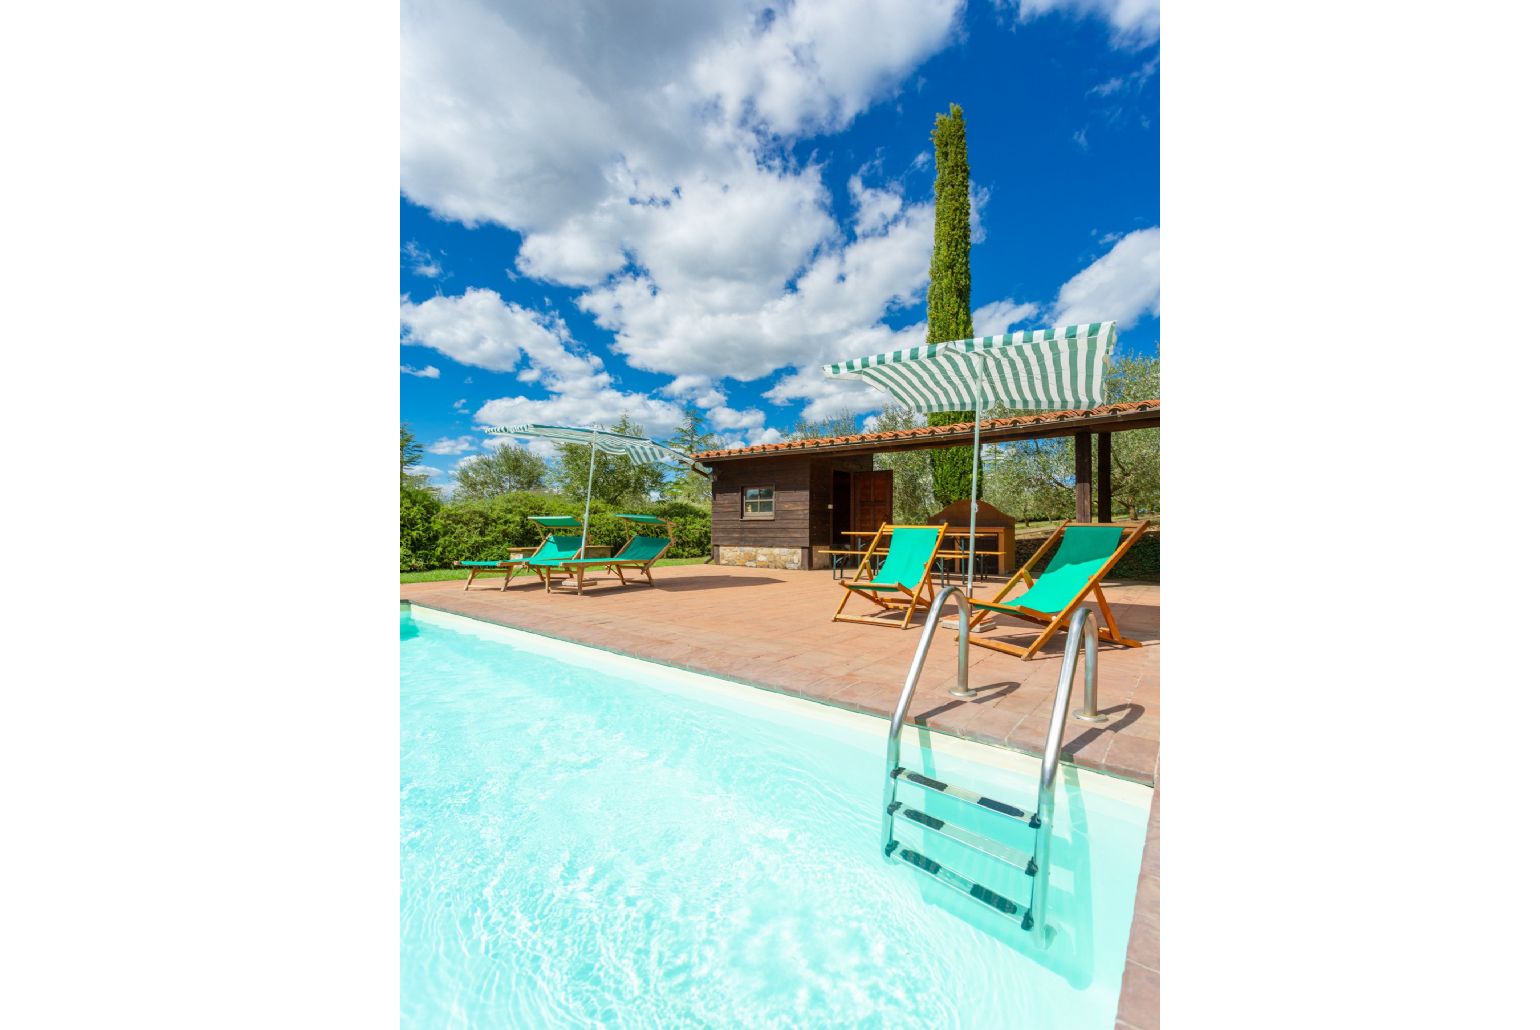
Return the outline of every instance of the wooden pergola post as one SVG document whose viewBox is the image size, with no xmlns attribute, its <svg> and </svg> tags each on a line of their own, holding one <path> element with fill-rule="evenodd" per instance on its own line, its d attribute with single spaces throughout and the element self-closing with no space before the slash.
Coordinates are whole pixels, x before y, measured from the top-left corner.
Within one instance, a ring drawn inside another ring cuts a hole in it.
<svg viewBox="0 0 1540 1030">
<path fill-rule="evenodd" d="M 1096 511 L 1097 521 L 1104 523 L 1113 522 L 1111 473 L 1112 461 L 1112 434 L 1108 432 L 1097 433 L 1097 467 L 1096 471 L 1097 489 Z"/>
<path fill-rule="evenodd" d="M 1075 521 L 1080 522 L 1088 522 L 1092 520 L 1092 502 L 1091 487 L 1092 471 L 1091 432 L 1079 432 L 1074 435 L 1075 469 Z"/>
</svg>

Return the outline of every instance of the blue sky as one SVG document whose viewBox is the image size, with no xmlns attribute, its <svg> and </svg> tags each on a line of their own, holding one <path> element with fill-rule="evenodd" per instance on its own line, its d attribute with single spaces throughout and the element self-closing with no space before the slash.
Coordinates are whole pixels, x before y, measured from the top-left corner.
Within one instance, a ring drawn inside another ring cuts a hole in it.
<svg viewBox="0 0 1540 1030">
<path fill-rule="evenodd" d="M 516 421 L 610 424 L 623 410 L 665 439 L 686 403 L 705 409 L 712 428 L 729 444 L 777 440 L 799 418 L 874 411 L 881 396 L 820 377 L 820 364 L 922 340 L 933 215 L 930 126 L 951 101 L 964 107 L 975 200 L 973 300 L 976 333 L 1116 318 L 1122 353 L 1152 353 L 1159 338 L 1159 7 L 1143 0 L 849 2 L 814 5 L 689 0 L 657 19 L 615 0 L 560 5 L 560 11 L 453 0 L 424 9 L 402 6 L 401 415 L 426 446 L 435 483 L 490 444 L 482 427 Z"/>
</svg>

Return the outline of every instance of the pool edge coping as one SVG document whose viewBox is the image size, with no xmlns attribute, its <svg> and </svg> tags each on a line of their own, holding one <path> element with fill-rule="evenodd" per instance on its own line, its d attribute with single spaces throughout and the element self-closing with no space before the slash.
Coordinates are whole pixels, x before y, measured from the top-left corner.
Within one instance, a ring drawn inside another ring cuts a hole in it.
<svg viewBox="0 0 1540 1030">
<path fill-rule="evenodd" d="M 424 608 L 442 614 L 603 652 L 672 670 L 710 678 L 785 698 L 812 703 L 830 709 L 878 719 L 891 717 L 828 699 L 799 694 L 772 686 L 614 648 L 577 640 L 552 633 L 494 620 L 413 599 L 400 598 L 400 606 Z M 960 735 L 947 730 L 906 720 L 905 727 L 963 743 L 1030 758 L 1038 762 L 1043 760 L 1043 752 L 994 741 Z M 1158 777 L 1158 763 L 1149 781 L 1098 766 L 1074 762 L 1074 755 L 1060 755 L 1061 766 L 1106 777 L 1153 791 Z"/>
</svg>

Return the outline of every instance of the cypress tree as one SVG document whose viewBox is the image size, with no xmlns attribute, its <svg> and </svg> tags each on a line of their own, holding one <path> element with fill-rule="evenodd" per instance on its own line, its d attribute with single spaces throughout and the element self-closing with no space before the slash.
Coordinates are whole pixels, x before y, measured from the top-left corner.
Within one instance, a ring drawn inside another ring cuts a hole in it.
<svg viewBox="0 0 1540 1030">
<path fill-rule="evenodd" d="M 970 253 L 971 241 L 969 179 L 965 126 L 961 107 L 953 103 L 948 114 L 938 114 L 932 136 L 935 150 L 935 223 L 927 311 L 927 343 L 972 338 Z M 934 496 L 941 506 L 970 497 L 973 455 L 971 446 L 930 450 Z M 928 425 L 937 426 L 973 420 L 974 411 L 933 413 L 927 416 Z"/>
</svg>

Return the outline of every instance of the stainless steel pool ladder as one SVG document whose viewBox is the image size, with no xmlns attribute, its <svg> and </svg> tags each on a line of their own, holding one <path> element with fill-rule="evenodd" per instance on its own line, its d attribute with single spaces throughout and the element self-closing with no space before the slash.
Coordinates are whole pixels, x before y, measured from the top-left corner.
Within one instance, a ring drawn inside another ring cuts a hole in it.
<svg viewBox="0 0 1540 1030">
<path fill-rule="evenodd" d="M 1015 920 L 1045 948 L 1049 942 L 1045 915 L 1048 887 L 1056 779 L 1075 672 L 1081 649 L 1085 653 L 1084 707 L 1074 713 L 1078 720 L 1097 723 L 1107 720 L 1097 709 L 1097 647 L 1099 619 L 1093 606 L 1082 607 L 1072 614 L 1045 745 L 1035 813 L 905 768 L 899 764 L 901 731 L 929 648 L 940 621 L 942 604 L 949 595 L 955 595 L 958 607 L 959 650 L 957 680 L 952 696 L 972 697 L 968 684 L 968 637 L 971 608 L 964 590 L 956 585 L 943 587 L 930 607 L 909 673 L 891 719 L 887 740 L 883 810 L 883 852 L 890 860 L 894 854 L 925 874 L 1003 916 Z M 1028 899 L 1025 903 L 998 893 L 896 840 L 894 815 L 1022 871 L 1028 879 Z M 987 836 L 950 823 L 896 800 L 896 790 L 900 781 L 943 795 L 1029 826 L 1034 832 L 1034 848 L 1031 856 Z"/>
</svg>

